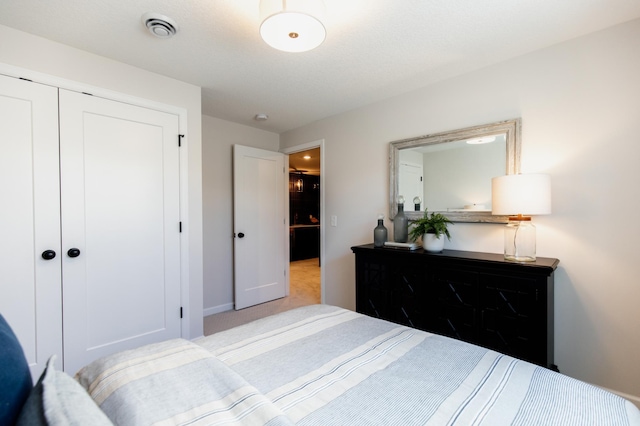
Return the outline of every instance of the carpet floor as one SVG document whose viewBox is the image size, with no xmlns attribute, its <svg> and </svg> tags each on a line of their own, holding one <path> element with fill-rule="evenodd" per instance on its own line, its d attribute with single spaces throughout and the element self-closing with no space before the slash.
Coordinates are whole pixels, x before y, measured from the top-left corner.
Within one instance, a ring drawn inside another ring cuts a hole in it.
<svg viewBox="0 0 640 426">
<path fill-rule="evenodd" d="M 204 336 L 208 335 L 250 322 L 254 320 L 302 306 L 321 303 L 320 278 L 320 269 L 318 258 L 290 262 L 290 294 L 286 297 L 236 311 L 232 310 L 204 317 Z"/>
</svg>

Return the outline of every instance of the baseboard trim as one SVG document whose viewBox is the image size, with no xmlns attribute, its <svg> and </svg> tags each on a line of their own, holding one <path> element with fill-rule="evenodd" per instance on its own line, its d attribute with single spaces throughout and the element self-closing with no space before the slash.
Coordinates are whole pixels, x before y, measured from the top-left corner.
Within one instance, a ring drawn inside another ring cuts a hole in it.
<svg viewBox="0 0 640 426">
<path fill-rule="evenodd" d="M 225 304 L 212 307 L 203 309 L 203 317 L 209 316 L 215 314 L 232 310 L 234 306 L 233 303 L 227 303 L 229 304 Z"/>
</svg>

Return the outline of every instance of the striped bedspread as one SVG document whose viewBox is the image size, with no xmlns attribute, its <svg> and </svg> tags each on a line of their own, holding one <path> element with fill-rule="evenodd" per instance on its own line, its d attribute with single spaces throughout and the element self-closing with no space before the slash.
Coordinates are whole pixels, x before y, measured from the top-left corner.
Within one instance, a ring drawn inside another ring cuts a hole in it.
<svg viewBox="0 0 640 426">
<path fill-rule="evenodd" d="M 368 317 L 346 310 L 325 305 L 315 305 L 286 312 L 192 342 L 176 339 L 118 353 L 95 361 L 79 371 L 76 378 L 110 419 L 116 425 L 378 425 L 489 425 L 568 425 L 629 426 L 640 425 L 640 412 L 628 401 L 598 388 L 526 362 L 469 344 Z"/>
<path fill-rule="evenodd" d="M 293 422 L 302 425 L 610 425 L 640 425 L 640 411 L 628 401 L 606 391 L 535 365 L 476 346 L 368 317 L 346 310 L 325 305 L 315 305 L 283 313 L 201 339 L 197 342 L 259 391 Z"/>
</svg>

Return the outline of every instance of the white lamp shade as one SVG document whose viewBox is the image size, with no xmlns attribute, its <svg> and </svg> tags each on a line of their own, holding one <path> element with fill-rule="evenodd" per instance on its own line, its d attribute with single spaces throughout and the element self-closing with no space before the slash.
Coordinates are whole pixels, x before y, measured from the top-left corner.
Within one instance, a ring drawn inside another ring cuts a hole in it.
<svg viewBox="0 0 640 426">
<path fill-rule="evenodd" d="M 267 44 L 276 49 L 288 52 L 301 52 L 313 49 L 321 44 L 325 40 L 326 31 L 320 19 L 324 10 L 323 0 L 260 0 L 260 14 L 262 21 L 260 32 L 262 38 Z"/>
<path fill-rule="evenodd" d="M 516 174 L 497 177 L 492 179 L 492 215 L 542 215 L 551 213 L 551 199 L 550 176 L 545 174 Z"/>
</svg>

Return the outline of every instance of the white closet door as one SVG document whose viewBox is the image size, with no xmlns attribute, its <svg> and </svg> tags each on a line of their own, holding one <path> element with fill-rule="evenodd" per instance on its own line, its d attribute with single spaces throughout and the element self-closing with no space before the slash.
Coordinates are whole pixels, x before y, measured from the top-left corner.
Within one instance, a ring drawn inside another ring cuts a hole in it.
<svg viewBox="0 0 640 426">
<path fill-rule="evenodd" d="M 46 86 L 0 75 L 0 311 L 10 324 L 20 341 L 31 369 L 32 377 L 37 380 L 48 358 L 55 353 L 62 362 L 61 266 L 60 235 L 57 88 Z M 56 255 L 53 259 L 45 260 L 41 254 L 48 250 L 54 251 Z"/>
<path fill-rule="evenodd" d="M 178 116 L 60 89 L 60 159 L 61 163 L 63 278 L 64 369 L 70 374 L 94 359 L 121 350 L 180 336 L 180 277 Z M 71 249 L 79 250 L 78 257 L 72 257 Z"/>
</svg>

